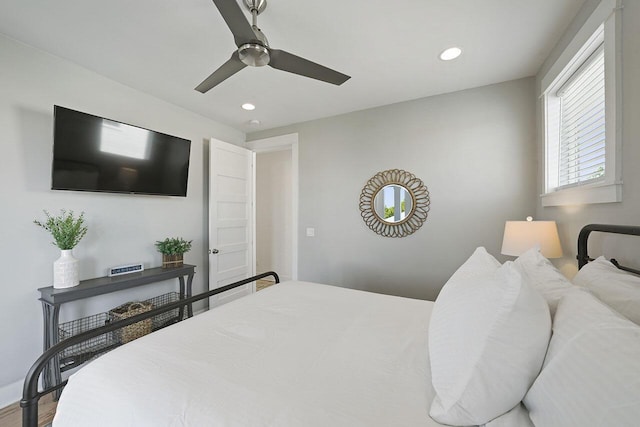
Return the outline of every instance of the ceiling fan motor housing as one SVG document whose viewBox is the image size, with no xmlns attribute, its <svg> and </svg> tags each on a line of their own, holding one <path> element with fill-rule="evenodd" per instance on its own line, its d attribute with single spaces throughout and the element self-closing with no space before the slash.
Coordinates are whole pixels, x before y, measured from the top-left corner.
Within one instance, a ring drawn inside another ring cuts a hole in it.
<svg viewBox="0 0 640 427">
<path fill-rule="evenodd" d="M 261 44 L 257 43 L 246 43 L 241 46 L 238 50 L 239 59 L 245 64 L 249 66 L 258 67 L 264 66 L 270 63 L 270 56 L 269 51 L 267 47 Z"/>
</svg>

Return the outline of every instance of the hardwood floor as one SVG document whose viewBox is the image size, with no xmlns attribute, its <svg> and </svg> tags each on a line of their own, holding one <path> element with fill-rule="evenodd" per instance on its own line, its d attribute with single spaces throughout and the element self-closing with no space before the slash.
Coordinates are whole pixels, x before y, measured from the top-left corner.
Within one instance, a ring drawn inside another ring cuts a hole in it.
<svg viewBox="0 0 640 427">
<path fill-rule="evenodd" d="M 22 424 L 22 410 L 19 405 L 19 403 L 15 403 L 4 408 L 0 409 L 0 426 L 5 427 L 20 427 Z M 39 419 L 38 426 L 43 427 L 48 425 L 52 422 L 57 406 L 57 402 L 53 400 L 52 395 L 50 394 L 40 399 L 38 410 Z"/>
<path fill-rule="evenodd" d="M 274 280 L 265 279 L 261 279 L 256 281 L 256 291 L 259 291 L 268 287 L 274 284 L 275 284 Z"/>
</svg>

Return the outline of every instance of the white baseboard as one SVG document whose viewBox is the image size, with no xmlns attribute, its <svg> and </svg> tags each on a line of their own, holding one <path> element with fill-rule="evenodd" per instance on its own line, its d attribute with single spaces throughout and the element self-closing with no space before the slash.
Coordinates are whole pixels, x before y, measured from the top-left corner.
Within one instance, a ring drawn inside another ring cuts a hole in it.
<svg viewBox="0 0 640 427">
<path fill-rule="evenodd" d="M 22 394 L 23 380 L 10 384 L 0 387 L 0 409 L 20 401 Z"/>
</svg>

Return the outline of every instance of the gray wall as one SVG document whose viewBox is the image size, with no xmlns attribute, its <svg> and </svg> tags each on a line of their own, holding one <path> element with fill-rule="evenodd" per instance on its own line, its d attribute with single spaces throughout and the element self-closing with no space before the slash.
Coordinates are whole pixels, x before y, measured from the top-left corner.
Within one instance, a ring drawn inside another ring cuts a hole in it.
<svg viewBox="0 0 640 427">
<path fill-rule="evenodd" d="M 538 218 L 557 220 L 565 257 L 555 262 L 567 276 L 573 276 L 577 270 L 575 258 L 577 250 L 576 244 L 578 233 L 583 226 L 590 223 L 604 223 L 640 225 L 640 169 L 638 163 L 640 153 L 640 0 L 625 0 L 622 12 L 622 88 L 623 94 L 622 107 L 622 171 L 623 177 L 622 202 L 615 203 L 560 207 L 542 207 L 538 200 Z M 608 256 L 613 256 L 632 265 L 640 265 L 640 254 L 637 241 L 632 238 L 616 239 L 593 234 L 594 250 L 593 255 L 598 255 L 600 250 L 604 250 Z M 581 26 L 598 4 L 598 0 L 588 0 L 543 65 L 538 75 L 537 92 L 540 92 L 540 78 L 555 61 Z M 541 106 L 537 105 L 539 134 L 538 150 L 540 159 L 543 159 L 544 147 Z M 538 194 L 542 193 L 544 186 L 544 176 L 543 163 L 541 160 L 538 175 Z M 618 245 L 628 249 L 633 248 L 633 251 L 616 250 Z"/>
<path fill-rule="evenodd" d="M 377 292 L 429 299 L 435 298 L 445 281 L 476 247 L 482 245 L 495 254 L 499 253 L 505 220 L 523 218 L 534 213 L 536 208 L 536 143 L 534 78 L 529 78 L 459 92 L 391 105 L 249 135 L 247 139 L 252 140 L 295 132 L 299 134 L 300 209 L 299 278 Z M 431 211 L 424 226 L 413 235 L 398 239 L 381 237 L 368 229 L 361 218 L 358 206 L 360 191 L 369 178 L 379 171 L 393 168 L 404 169 L 422 179 L 430 191 Z M 316 237 L 305 237 L 305 227 L 315 227 Z"/>
<path fill-rule="evenodd" d="M 52 278 L 52 263 L 60 255 L 48 233 L 33 224 L 34 219 L 43 217 L 42 208 L 56 214 L 62 208 L 86 213 L 89 233 L 73 252 L 81 262 L 80 279 L 104 276 L 108 267 L 133 262 L 144 262 L 146 267 L 160 266 L 161 260 L 153 245 L 156 240 L 178 235 L 194 241 L 193 249 L 185 257 L 187 262 L 198 266 L 193 289 L 198 293 L 207 289 L 206 220 L 207 139 L 212 136 L 243 145 L 244 134 L 117 83 L 70 63 L 0 36 L 0 145 L 1 149 L 0 186 L 2 205 L 0 212 L 0 254 L 2 298 L 0 318 L 0 407 L 18 400 L 21 382 L 28 368 L 42 350 L 42 316 L 37 288 L 50 285 Z M 188 192 L 187 198 L 122 195 L 55 191 L 50 190 L 50 174 L 54 103 L 192 140 Z M 106 310 L 130 299 L 150 297 L 176 288 L 173 282 L 143 286 L 134 292 L 115 294 L 108 298 L 94 298 L 81 305 L 63 307 L 62 320 Z"/>
</svg>

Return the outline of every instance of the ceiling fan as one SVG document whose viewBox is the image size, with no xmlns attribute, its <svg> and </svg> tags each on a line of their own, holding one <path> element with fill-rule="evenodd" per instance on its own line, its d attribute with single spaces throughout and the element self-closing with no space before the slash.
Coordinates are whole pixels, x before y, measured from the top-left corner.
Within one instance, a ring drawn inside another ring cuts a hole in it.
<svg viewBox="0 0 640 427">
<path fill-rule="evenodd" d="M 238 49 L 234 51 L 230 59 L 203 81 L 195 90 L 205 93 L 223 81 L 247 66 L 261 67 L 266 65 L 281 70 L 337 85 L 340 85 L 351 77 L 282 50 L 271 48 L 264 33 L 257 27 L 257 16 L 266 9 L 267 0 L 244 0 L 244 4 L 249 10 L 252 16 L 252 25 L 249 24 L 236 0 L 213 0 L 213 1 L 233 34 Z"/>
</svg>

